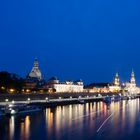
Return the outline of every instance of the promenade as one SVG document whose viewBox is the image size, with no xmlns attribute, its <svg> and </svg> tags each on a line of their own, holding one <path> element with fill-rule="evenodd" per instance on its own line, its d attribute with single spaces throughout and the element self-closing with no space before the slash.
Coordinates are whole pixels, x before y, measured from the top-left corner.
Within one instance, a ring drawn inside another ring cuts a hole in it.
<svg viewBox="0 0 140 140">
<path fill-rule="evenodd" d="M 5 105 L 13 103 L 18 104 L 32 104 L 41 105 L 45 107 L 57 106 L 58 105 L 76 104 L 81 103 L 78 101 L 83 100 L 85 101 L 83 102 L 92 102 L 103 101 L 103 100 L 106 96 L 110 96 L 112 97 L 116 95 L 119 95 L 119 93 L 115 94 L 109 93 L 102 93 L 104 94 L 94 93 L 95 94 L 91 93 L 58 93 L 56 94 L 22 94 L 12 95 L 8 94 L 4 95 L 0 95 L 0 105 Z M 140 96 L 140 95 L 137 95 L 136 98 L 139 98 Z M 123 95 L 122 97 L 124 97 Z"/>
</svg>

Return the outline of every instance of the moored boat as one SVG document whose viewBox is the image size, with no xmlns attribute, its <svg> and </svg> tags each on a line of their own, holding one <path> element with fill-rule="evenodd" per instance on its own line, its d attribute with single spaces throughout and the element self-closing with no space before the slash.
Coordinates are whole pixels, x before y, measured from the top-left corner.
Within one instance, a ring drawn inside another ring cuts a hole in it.
<svg viewBox="0 0 140 140">
<path fill-rule="evenodd" d="M 33 105 L 35 106 L 23 105 L 25 104 L 19 106 L 17 105 L 10 105 L 6 107 L 4 112 L 6 116 L 7 115 L 17 115 L 20 114 L 18 115 L 23 114 L 29 114 L 33 112 L 37 112 L 43 110 L 37 106 Z"/>
</svg>

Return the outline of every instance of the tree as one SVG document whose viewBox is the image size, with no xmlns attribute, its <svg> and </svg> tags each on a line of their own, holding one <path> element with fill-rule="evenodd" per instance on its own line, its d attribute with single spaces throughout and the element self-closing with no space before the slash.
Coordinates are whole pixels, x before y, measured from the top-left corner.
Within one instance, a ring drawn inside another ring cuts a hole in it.
<svg viewBox="0 0 140 140">
<path fill-rule="evenodd" d="M 18 75 L 14 74 L 4 71 L 3 71 L 1 72 L 0 73 L 0 91 L 1 93 L 5 93 L 8 92 L 8 89 L 15 89 L 15 91 L 20 92 L 21 92 L 24 82 L 23 78 L 19 77 Z"/>
</svg>

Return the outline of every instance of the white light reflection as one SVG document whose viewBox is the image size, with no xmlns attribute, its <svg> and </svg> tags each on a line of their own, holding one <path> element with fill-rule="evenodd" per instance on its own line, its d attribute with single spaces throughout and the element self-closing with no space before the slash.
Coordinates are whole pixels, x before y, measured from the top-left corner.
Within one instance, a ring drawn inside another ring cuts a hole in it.
<svg viewBox="0 0 140 140">
<path fill-rule="evenodd" d="M 10 127 L 9 125 L 10 129 L 10 140 L 13 140 L 14 138 L 15 126 L 15 119 L 13 115 L 10 119 Z"/>
</svg>

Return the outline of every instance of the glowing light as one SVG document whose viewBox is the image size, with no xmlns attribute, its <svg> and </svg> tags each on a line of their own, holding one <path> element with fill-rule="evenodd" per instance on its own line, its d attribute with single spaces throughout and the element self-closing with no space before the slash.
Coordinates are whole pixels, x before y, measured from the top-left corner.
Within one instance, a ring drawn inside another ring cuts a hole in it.
<svg viewBox="0 0 140 140">
<path fill-rule="evenodd" d="M 13 115 L 17 113 L 16 112 L 15 110 L 11 110 L 11 114 Z"/>
<path fill-rule="evenodd" d="M 9 107 L 13 107 L 12 103 L 11 105 L 10 103 Z"/>
<path fill-rule="evenodd" d="M 6 102 L 10 101 L 8 100 L 10 99 L 5 99 Z"/>
<path fill-rule="evenodd" d="M 28 89 L 25 91 L 28 93 L 31 91 Z"/>
<path fill-rule="evenodd" d="M 14 93 L 15 91 L 15 89 L 10 89 L 10 91 L 9 89 L 10 93 Z"/>
<path fill-rule="evenodd" d="M 13 104 L 16 102 L 13 100 L 12 103 Z"/>
<path fill-rule="evenodd" d="M 4 90 L 5 90 L 5 87 L 2 86 L 1 89 Z"/>
</svg>

